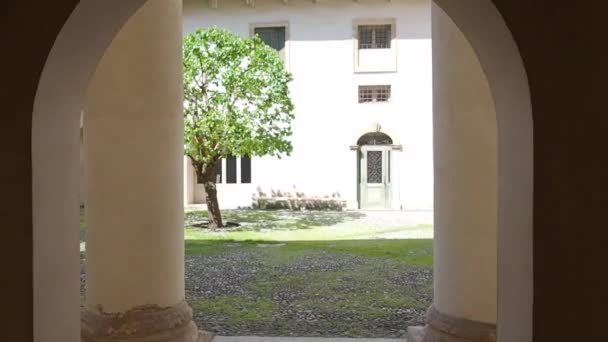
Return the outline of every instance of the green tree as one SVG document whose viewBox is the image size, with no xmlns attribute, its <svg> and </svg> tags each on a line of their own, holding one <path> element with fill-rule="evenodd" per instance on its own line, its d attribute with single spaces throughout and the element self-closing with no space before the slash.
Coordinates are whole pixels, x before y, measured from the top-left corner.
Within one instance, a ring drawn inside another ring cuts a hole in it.
<svg viewBox="0 0 608 342">
<path fill-rule="evenodd" d="M 269 47 L 257 36 L 250 38 L 243 38 L 228 31 L 214 27 L 206 30 L 199 30 L 185 37 L 183 54 L 184 80 L 185 153 L 192 161 L 199 183 L 203 184 L 206 192 L 210 228 L 220 228 L 224 226 L 217 199 L 216 174 L 216 167 L 222 158 L 234 156 L 256 156 L 271 155 L 279 157 L 292 152 L 292 145 L 289 139 L 292 134 L 291 124 L 294 117 L 294 106 L 290 98 L 288 85 L 292 78 L 291 74 L 285 70 L 282 60 L 277 51 Z"/>
</svg>

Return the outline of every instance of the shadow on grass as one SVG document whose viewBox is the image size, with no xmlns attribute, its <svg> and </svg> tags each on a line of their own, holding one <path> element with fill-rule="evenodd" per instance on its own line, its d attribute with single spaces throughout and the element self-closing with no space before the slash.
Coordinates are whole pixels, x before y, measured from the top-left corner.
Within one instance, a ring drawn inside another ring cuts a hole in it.
<svg viewBox="0 0 608 342">
<path fill-rule="evenodd" d="M 350 211 L 304 211 L 274 210 L 272 211 L 244 209 L 242 210 L 226 210 L 222 211 L 224 221 L 239 223 L 240 227 L 226 228 L 226 231 L 235 232 L 261 232 L 284 231 L 292 231 L 309 229 L 319 227 L 333 226 L 340 223 L 353 221 L 367 216 L 363 213 Z M 189 211 L 185 213 L 185 226 L 205 231 L 208 228 L 198 228 L 193 226 L 207 221 L 207 210 Z M 86 231 L 85 222 L 85 209 L 80 207 L 80 243 L 85 242 Z"/>
<path fill-rule="evenodd" d="M 366 216 L 364 213 L 348 211 L 302 211 L 280 210 L 267 211 L 261 210 L 224 210 L 222 213 L 224 221 L 239 223 L 241 226 L 237 228 L 231 228 L 230 231 L 287 231 L 307 229 L 324 226 L 330 226 L 345 222 L 357 220 Z M 190 211 L 185 213 L 185 222 L 187 227 L 207 220 L 207 211 L 203 210 L 201 211 Z"/>
<path fill-rule="evenodd" d="M 310 251 L 337 253 L 343 253 L 367 257 L 398 261 L 415 266 L 433 266 L 433 239 L 378 239 L 376 240 L 340 240 L 306 241 L 286 241 L 282 242 L 259 240 L 236 241 L 232 240 L 186 240 L 185 255 L 212 255 L 245 251 L 266 251 L 277 255 L 299 253 Z"/>
</svg>

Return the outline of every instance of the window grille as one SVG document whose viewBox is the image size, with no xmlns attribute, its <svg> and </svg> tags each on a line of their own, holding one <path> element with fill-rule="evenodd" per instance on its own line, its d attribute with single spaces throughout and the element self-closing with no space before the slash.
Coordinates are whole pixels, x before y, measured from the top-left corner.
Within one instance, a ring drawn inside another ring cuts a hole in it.
<svg viewBox="0 0 608 342">
<path fill-rule="evenodd" d="M 392 28 L 390 24 L 385 24 L 383 25 L 361 25 L 358 27 L 358 31 L 359 49 L 391 49 Z"/>
<path fill-rule="evenodd" d="M 381 184 L 383 181 L 383 164 L 382 160 L 383 156 L 383 151 L 367 151 L 367 180 L 368 184 Z"/>
<path fill-rule="evenodd" d="M 378 86 L 359 86 L 359 103 L 380 102 L 388 102 L 391 96 L 391 85 L 380 85 Z"/>
</svg>

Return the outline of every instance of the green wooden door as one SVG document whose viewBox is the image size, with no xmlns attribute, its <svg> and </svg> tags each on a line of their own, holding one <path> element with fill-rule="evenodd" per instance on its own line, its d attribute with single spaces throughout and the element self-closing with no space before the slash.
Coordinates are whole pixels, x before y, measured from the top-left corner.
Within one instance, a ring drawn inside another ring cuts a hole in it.
<svg viewBox="0 0 608 342">
<path fill-rule="evenodd" d="M 360 153 L 360 191 L 361 201 L 360 203 L 361 209 L 388 209 L 391 207 L 390 198 L 390 185 L 391 181 L 390 168 L 390 147 L 382 146 L 362 146 Z"/>
</svg>

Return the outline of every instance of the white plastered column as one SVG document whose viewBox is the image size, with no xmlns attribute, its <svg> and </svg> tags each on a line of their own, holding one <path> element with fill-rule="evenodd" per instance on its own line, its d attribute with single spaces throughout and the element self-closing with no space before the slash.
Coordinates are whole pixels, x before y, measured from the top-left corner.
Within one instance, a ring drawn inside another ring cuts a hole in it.
<svg viewBox="0 0 608 342">
<path fill-rule="evenodd" d="M 113 338 L 129 341 L 196 341 L 198 333 L 192 319 L 192 311 L 185 302 L 184 281 L 183 185 L 183 142 L 181 34 L 181 0 L 150 0 L 129 21 L 115 39 L 100 63 L 89 89 L 85 106 L 85 164 L 88 195 L 86 203 L 87 234 L 86 238 L 87 274 L 86 308 L 82 316 L 82 341 L 104 341 Z"/>
<path fill-rule="evenodd" d="M 471 46 L 457 27 L 442 10 L 433 10 L 434 151 L 435 177 L 434 303 L 428 314 L 428 324 L 423 335 L 418 337 L 410 336 L 412 341 L 422 340 L 426 342 L 471 341 L 495 341 L 497 316 L 497 136 L 497 125 L 495 108 L 489 85 L 478 59 Z"/>
</svg>

